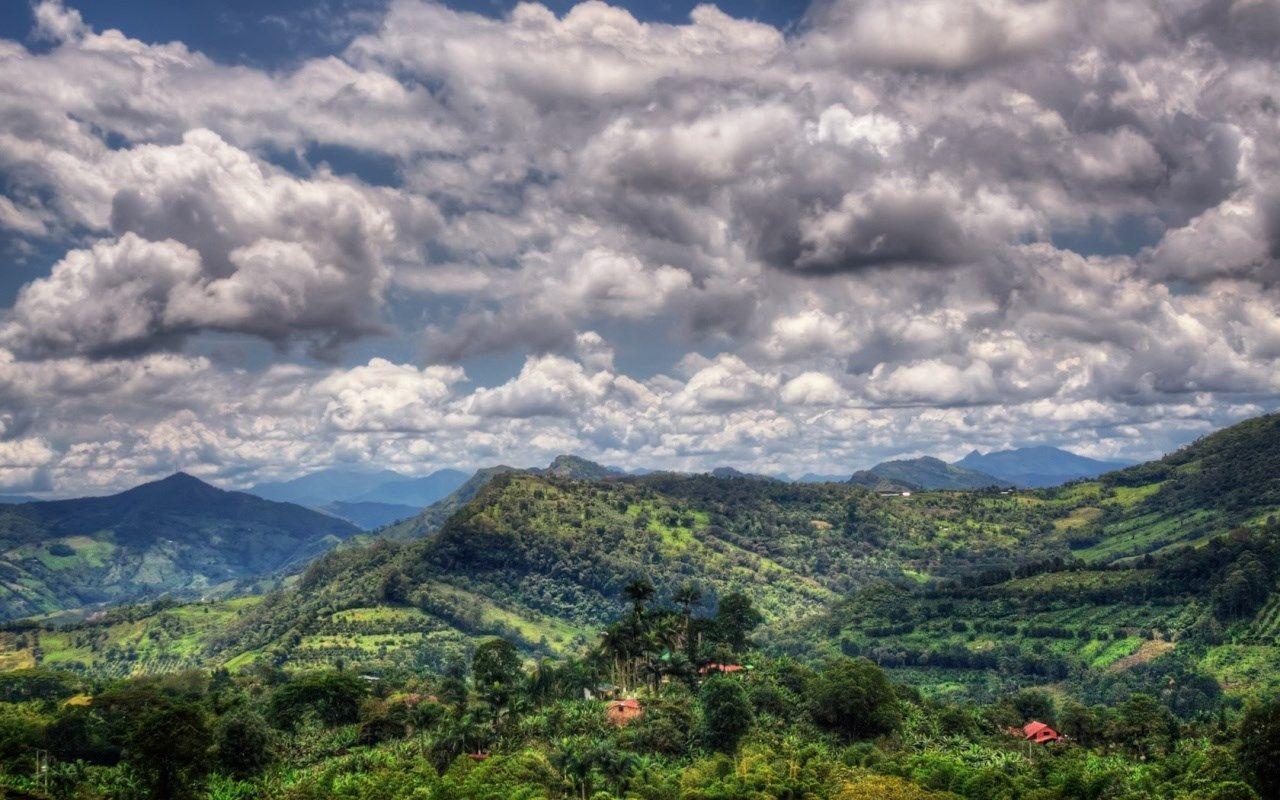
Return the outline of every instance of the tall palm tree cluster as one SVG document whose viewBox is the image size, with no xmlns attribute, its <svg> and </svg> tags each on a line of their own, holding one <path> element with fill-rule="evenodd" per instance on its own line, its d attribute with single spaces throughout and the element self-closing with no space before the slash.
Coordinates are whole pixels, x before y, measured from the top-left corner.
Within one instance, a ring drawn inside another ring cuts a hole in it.
<svg viewBox="0 0 1280 800">
<path fill-rule="evenodd" d="M 688 583 L 674 592 L 668 605 L 655 604 L 656 590 L 651 582 L 643 578 L 630 582 L 622 592 L 631 607 L 621 618 L 602 632 L 595 656 L 607 668 L 612 682 L 626 695 L 644 686 L 656 692 L 665 680 L 677 679 L 692 682 L 708 664 L 732 662 L 749 647 L 749 633 L 764 620 L 745 595 L 733 591 L 721 597 L 712 616 L 696 616 L 704 598 L 700 588 Z"/>
</svg>

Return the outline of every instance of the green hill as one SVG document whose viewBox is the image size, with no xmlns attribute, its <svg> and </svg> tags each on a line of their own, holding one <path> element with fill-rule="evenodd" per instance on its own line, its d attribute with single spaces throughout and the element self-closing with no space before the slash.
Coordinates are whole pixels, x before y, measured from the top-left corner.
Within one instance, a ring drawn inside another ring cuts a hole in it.
<svg viewBox="0 0 1280 800">
<path fill-rule="evenodd" d="M 224 593 L 303 565 L 338 542 L 360 531 L 348 522 L 291 504 L 267 501 L 247 494 L 220 490 L 181 472 L 168 478 L 110 496 L 0 506 L 0 620 L 99 605 L 135 602 L 164 595 L 189 598 Z"/>
<path fill-rule="evenodd" d="M 1179 666 L 1227 684 L 1257 685 L 1275 665 L 1280 601 L 1273 592 L 1275 527 L 1267 522 L 1280 508 L 1277 417 L 1263 417 L 1213 435 L 1159 461 L 1057 489 L 1013 492 L 920 492 L 886 497 L 855 485 L 789 483 L 666 473 L 585 481 L 505 467 L 477 473 L 449 502 L 386 530 L 393 537 L 331 551 L 313 563 L 294 586 L 242 606 L 226 625 L 201 627 L 171 610 L 83 624 L 74 633 L 44 629 L 0 645 L 0 656 L 16 663 L 60 657 L 98 671 L 114 671 L 140 629 L 181 641 L 179 662 L 241 666 L 263 658 L 292 670 L 340 661 L 365 668 L 408 666 L 443 668 L 466 654 L 477 637 L 498 634 L 517 642 L 526 653 L 572 653 L 623 607 L 622 590 L 633 578 L 648 578 L 662 597 L 689 583 L 701 588 L 707 604 L 732 589 L 746 593 L 767 618 L 761 641 L 779 649 L 815 657 L 837 650 L 867 655 L 930 690 L 978 693 L 1016 685 L 1070 681 L 1102 684 L 1112 675 L 1136 675 L 1163 656 L 1177 656 Z M 146 663 L 174 665 L 152 647 Z"/>
<path fill-rule="evenodd" d="M 916 591 L 885 585 L 869 588 L 778 638 L 785 649 L 815 655 L 833 650 L 866 655 L 913 681 L 941 691 L 993 694 L 1023 685 L 1068 683 L 1085 698 L 1103 702 L 1135 680 L 1150 685 L 1214 684 L 1239 693 L 1280 690 L 1280 594 L 1276 590 L 1280 561 L 1280 416 L 1272 415 L 1248 421 L 1206 437 L 1162 459 L 1109 474 L 1095 482 L 1017 496 L 1021 504 L 1047 512 L 1051 523 L 1040 540 L 1065 544 L 1071 557 L 1011 569 L 996 565 L 982 574 Z"/>
<path fill-rule="evenodd" d="M 974 520 L 953 508 L 880 497 L 862 488 L 836 484 L 810 485 L 671 473 L 583 482 L 526 471 L 494 470 L 474 478 L 474 494 L 433 535 L 332 550 L 313 564 L 295 586 L 244 609 L 230 625 L 182 633 L 184 663 L 246 664 L 264 657 L 293 669 L 341 661 L 373 668 L 393 665 L 440 668 L 462 656 L 476 636 L 500 634 L 520 643 L 527 652 L 572 652 L 622 607 L 621 590 L 631 580 L 644 575 L 666 595 L 688 582 L 701 587 L 708 603 L 732 588 L 748 593 L 773 625 L 786 624 L 819 613 L 858 588 L 880 581 L 906 585 L 971 574 L 997 563 L 1011 568 L 1031 558 L 1045 560 L 1066 554 L 1061 542 L 1044 552 L 1030 543 L 1040 524 L 1008 496 L 971 497 L 990 519 Z M 101 641 L 99 649 L 57 656 L 70 634 L 46 632 L 44 641 L 59 644 L 41 655 L 115 674 L 119 652 L 138 652 L 131 642 L 151 624 L 145 614 L 124 625 L 110 617 L 78 627 L 80 641 Z M 33 659 L 34 633 L 9 655 L 19 661 Z M 385 531 L 411 537 L 411 525 L 428 526 L 428 514 Z M 138 665 L 173 665 L 152 648 Z M 186 629 L 169 619 L 159 636 Z"/>
<path fill-rule="evenodd" d="M 878 491 L 973 490 L 1010 487 L 1012 483 L 981 472 L 946 463 L 937 458 L 927 457 L 883 462 L 869 469 L 854 473 L 848 481 L 852 484 L 862 486 Z"/>
</svg>

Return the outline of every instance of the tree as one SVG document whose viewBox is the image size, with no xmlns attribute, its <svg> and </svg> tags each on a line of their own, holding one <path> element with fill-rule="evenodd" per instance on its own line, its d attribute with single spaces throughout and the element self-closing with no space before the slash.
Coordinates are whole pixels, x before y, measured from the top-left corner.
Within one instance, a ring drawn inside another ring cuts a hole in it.
<svg viewBox="0 0 1280 800">
<path fill-rule="evenodd" d="M 869 660 L 839 657 L 826 662 L 823 670 L 811 680 L 806 691 L 806 699 L 810 715 L 816 724 L 849 740 L 858 740 L 891 733 L 901 724 L 901 710 L 892 685 L 883 671 Z"/>
<path fill-rule="evenodd" d="M 731 753 L 736 750 L 739 742 L 750 730 L 754 723 L 754 717 L 749 698 L 740 681 L 728 676 L 715 676 L 704 682 L 699 692 L 699 703 L 702 709 L 701 734 L 703 742 L 709 747 L 720 752 Z"/>
<path fill-rule="evenodd" d="M 1247 708 L 1240 725 L 1239 760 L 1260 794 L 1265 797 L 1280 797 L 1280 699 L 1272 699 L 1267 701 L 1253 704 Z"/>
<path fill-rule="evenodd" d="M 235 778 L 247 778 L 259 772 L 272 761 L 272 737 L 270 728 L 261 716 L 248 709 L 238 709 L 223 716 L 214 730 L 215 748 L 219 765 Z"/>
<path fill-rule="evenodd" d="M 1176 724 L 1170 712 L 1151 695 L 1136 693 L 1117 709 L 1111 722 L 1109 737 L 1144 761 L 1152 757 L 1169 751 L 1176 735 Z"/>
<path fill-rule="evenodd" d="M 313 713 L 323 723 L 333 726 L 353 723 L 358 720 L 360 705 L 368 691 L 364 681 L 356 676 L 341 672 L 326 672 L 303 675 L 279 687 L 273 695 L 270 702 L 271 715 L 276 724 L 285 728 L 292 728 L 306 713 Z"/>
<path fill-rule="evenodd" d="M 703 597 L 702 591 L 694 584 L 686 583 L 677 590 L 672 599 L 679 607 L 683 625 L 681 636 L 684 654 L 690 663 L 697 662 L 699 653 L 699 637 L 693 616 L 694 608 L 700 603 Z"/>
<path fill-rule="evenodd" d="M 1012 706 L 1018 717 L 1019 724 L 1034 720 L 1041 721 L 1054 726 L 1057 722 L 1054 698 L 1043 690 L 1035 689 L 1025 689 L 1014 695 L 1010 700 Z"/>
<path fill-rule="evenodd" d="M 389 605 L 398 606 L 409 605 L 412 584 L 401 570 L 392 570 L 385 575 L 380 590 L 381 600 Z"/>
<path fill-rule="evenodd" d="M 515 646 L 503 638 L 492 638 L 478 645 L 473 656 L 471 670 L 474 686 L 481 699 L 496 709 L 506 707 L 516 694 L 523 677 L 521 659 Z"/>
<path fill-rule="evenodd" d="M 1105 709 L 1090 709 L 1072 698 L 1064 703 L 1058 717 L 1059 724 L 1058 729 L 1060 733 L 1083 746 L 1092 746 L 1102 740 L 1105 729 Z"/>
<path fill-rule="evenodd" d="M 729 646 L 733 652 L 740 653 L 747 649 L 749 634 L 764 620 L 746 595 L 738 592 L 731 592 L 721 598 L 714 617 L 714 629 L 719 640 Z"/>
<path fill-rule="evenodd" d="M 207 757 L 211 743 L 211 737 L 203 711 L 193 703 L 157 698 L 155 702 L 141 709 L 137 714 L 125 741 L 125 751 L 131 765 L 148 778 L 156 798 L 178 798 L 190 796 L 197 780 L 205 775 L 209 766 Z"/>
<path fill-rule="evenodd" d="M 631 603 L 633 614 L 639 616 L 643 614 L 646 604 L 653 599 L 656 593 L 655 586 L 646 578 L 640 578 L 630 582 L 623 590 L 623 597 Z"/>
</svg>

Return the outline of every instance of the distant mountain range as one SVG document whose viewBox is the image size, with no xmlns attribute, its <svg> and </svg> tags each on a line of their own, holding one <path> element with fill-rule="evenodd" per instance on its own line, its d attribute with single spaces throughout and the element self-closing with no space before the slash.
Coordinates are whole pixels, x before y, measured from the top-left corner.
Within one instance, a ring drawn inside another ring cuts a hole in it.
<svg viewBox="0 0 1280 800">
<path fill-rule="evenodd" d="M 421 477 L 411 477 L 389 470 L 369 470 L 334 469 L 320 470 L 289 481 L 261 483 L 250 488 L 249 493 L 268 500 L 293 503 L 323 510 L 368 530 L 411 516 L 453 492 L 470 477 L 467 473 L 453 469 L 442 469 Z"/>
<path fill-rule="evenodd" d="M 366 531 L 372 531 L 397 521 L 409 518 L 421 512 L 422 507 L 387 503 L 334 501 L 319 507 L 319 510 L 349 522 Z"/>
<path fill-rule="evenodd" d="M 1050 487 L 1074 480 L 1098 477 L 1105 473 L 1130 466 L 1127 462 L 1104 461 L 1081 456 L 1058 448 L 1047 446 L 1037 446 L 981 454 L 975 450 L 954 464 L 959 467 L 984 473 L 1025 488 Z"/>
<path fill-rule="evenodd" d="M 1126 462 L 1111 462 L 1092 459 L 1050 446 L 1037 446 L 987 453 L 974 451 L 959 461 L 949 464 L 937 458 L 926 457 L 888 461 L 855 473 L 848 482 L 881 491 L 976 490 L 987 488 L 1047 488 L 1075 480 L 1094 478 L 1106 473 L 1129 466 Z"/>
<path fill-rule="evenodd" d="M 810 473 L 806 473 L 792 482 L 801 483 L 842 483 L 848 480 L 848 475 Z"/>
<path fill-rule="evenodd" d="M 722 466 L 713 469 L 710 473 L 713 477 L 720 478 L 732 478 L 753 480 L 774 481 L 778 481 L 779 479 L 771 476 L 760 474 L 748 473 L 729 466 Z"/>
<path fill-rule="evenodd" d="M 214 596 L 244 589 L 294 570 L 361 530 L 374 530 L 388 539 L 411 540 L 432 536 L 497 477 L 510 474 L 588 482 L 636 481 L 642 479 L 576 456 L 563 455 L 544 468 L 490 467 L 467 476 L 456 470 L 442 470 L 419 479 L 392 472 L 325 470 L 291 481 L 256 486 L 255 494 L 223 491 L 182 473 L 111 496 L 0 505 L 0 619 L 172 595 L 180 597 Z M 1027 448 L 1015 451 L 971 455 L 954 465 L 929 457 L 889 461 L 855 474 L 846 483 L 879 491 L 967 490 L 1058 483 L 1107 471 L 1116 466 L 1051 448 Z M 712 480 L 721 488 L 728 484 L 781 483 L 777 479 L 723 467 L 706 476 L 654 473 L 651 480 Z M 332 493 L 353 499 L 323 499 Z M 971 469 L 976 463 L 993 471 Z"/>
<path fill-rule="evenodd" d="M 1007 488 L 1013 484 L 985 473 L 952 465 L 934 457 L 922 457 L 913 459 L 888 461 L 855 473 L 849 478 L 848 483 L 865 487 L 877 491 L 971 490 L 994 488 Z"/>
<path fill-rule="evenodd" d="M 1061 664 L 1070 680 L 1096 680 L 1146 663 L 1097 659 L 1107 647 L 1138 655 L 1153 649 L 1139 636 L 1116 638 L 1116 630 L 1212 630 L 1217 583 L 1238 568 L 1229 558 L 1253 536 L 1267 554 L 1280 496 L 1280 416 L 1260 418 L 1214 434 L 1163 459 L 1109 474 L 1072 492 L 1029 491 L 1014 503 L 997 495 L 952 493 L 927 498 L 882 497 L 849 483 L 796 484 L 736 477 L 664 473 L 641 477 L 571 478 L 609 470 L 581 460 L 558 460 L 560 469 L 487 469 L 413 520 L 391 527 L 406 540 L 339 548 L 315 561 L 294 586 L 266 601 L 238 607 L 234 621 L 202 639 L 202 648 L 169 648 L 174 665 L 242 663 L 242 654 L 269 652 L 289 669 L 317 669 L 339 660 L 360 669 L 434 666 L 488 636 L 506 636 L 528 654 L 580 652 L 590 633 L 620 612 L 628 579 L 644 575 L 664 598 L 691 583 L 713 598 L 731 590 L 746 592 L 768 620 L 758 637 L 784 653 L 839 653 L 849 640 L 877 659 L 881 641 L 893 641 L 888 666 L 955 665 L 960 669 L 989 669 L 993 653 L 970 636 L 990 618 L 1001 622 L 982 633 L 1001 643 L 1000 662 L 1026 682 L 1062 681 L 1043 664 Z M 1272 647 L 1279 596 L 1272 582 L 1258 588 L 1247 616 L 1226 618 L 1235 634 Z M 936 460 L 912 459 L 881 470 L 896 479 L 976 480 L 973 472 Z M 1156 641 L 1208 669 L 1231 670 L 1190 636 Z M 1068 643 L 1046 663 L 1043 631 L 1069 631 Z M 78 656 L 114 670 L 121 656 L 103 650 Z M 1265 669 L 1220 673 L 1237 681 L 1270 681 Z M 156 630 L 165 620 L 158 614 L 145 624 Z M 932 680 L 916 668 L 910 680 Z M 350 635 L 356 619 L 362 636 Z"/>
<path fill-rule="evenodd" d="M 354 524 L 295 504 L 268 501 L 246 493 L 223 491 L 182 472 L 111 496 L 0 505 L 0 620 L 107 603 L 132 602 L 166 595 L 194 597 L 222 594 L 301 566 L 339 542 L 361 532 Z"/>
</svg>

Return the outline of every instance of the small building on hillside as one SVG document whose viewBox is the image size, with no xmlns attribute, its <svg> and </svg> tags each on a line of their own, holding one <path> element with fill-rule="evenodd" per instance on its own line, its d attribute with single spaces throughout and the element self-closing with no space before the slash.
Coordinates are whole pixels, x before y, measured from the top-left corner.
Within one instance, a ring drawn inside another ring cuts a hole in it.
<svg viewBox="0 0 1280 800">
<path fill-rule="evenodd" d="M 1062 741 L 1063 737 L 1055 730 L 1045 723 L 1033 720 L 1025 725 L 1021 728 L 1023 738 L 1030 742 L 1038 744 L 1044 744 Z"/>
<path fill-rule="evenodd" d="M 704 676 L 714 674 L 732 674 L 742 672 L 747 668 L 739 664 L 728 664 L 712 663 L 704 666 L 699 669 L 699 674 Z"/>
<path fill-rule="evenodd" d="M 606 713 L 610 722 L 618 726 L 626 725 L 639 718 L 643 715 L 643 707 L 637 699 L 623 699 L 611 701 L 607 704 Z"/>
</svg>

